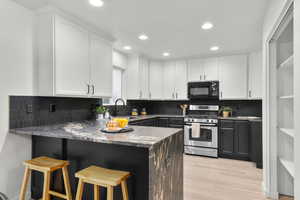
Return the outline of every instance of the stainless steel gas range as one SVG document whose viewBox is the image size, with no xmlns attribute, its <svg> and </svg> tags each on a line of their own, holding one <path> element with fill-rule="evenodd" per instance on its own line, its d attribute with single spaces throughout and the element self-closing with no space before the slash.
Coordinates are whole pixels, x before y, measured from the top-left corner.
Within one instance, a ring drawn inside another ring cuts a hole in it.
<svg viewBox="0 0 300 200">
<path fill-rule="evenodd" d="M 215 105 L 189 105 L 189 114 L 185 118 L 184 134 L 185 152 L 187 154 L 201 155 L 205 156 L 214 157 L 218 157 L 218 118 L 219 106 Z"/>
</svg>

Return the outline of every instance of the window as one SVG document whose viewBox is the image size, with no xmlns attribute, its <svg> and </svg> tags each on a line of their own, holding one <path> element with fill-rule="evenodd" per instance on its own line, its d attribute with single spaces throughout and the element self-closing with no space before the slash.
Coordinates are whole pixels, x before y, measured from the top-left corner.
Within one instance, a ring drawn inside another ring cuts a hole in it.
<svg viewBox="0 0 300 200">
<path fill-rule="evenodd" d="M 115 67 L 114 67 L 112 75 L 112 97 L 113 98 L 103 99 L 103 104 L 106 105 L 110 105 L 114 104 L 115 100 L 119 98 L 122 98 L 122 90 L 123 74 L 123 70 L 119 68 Z"/>
</svg>

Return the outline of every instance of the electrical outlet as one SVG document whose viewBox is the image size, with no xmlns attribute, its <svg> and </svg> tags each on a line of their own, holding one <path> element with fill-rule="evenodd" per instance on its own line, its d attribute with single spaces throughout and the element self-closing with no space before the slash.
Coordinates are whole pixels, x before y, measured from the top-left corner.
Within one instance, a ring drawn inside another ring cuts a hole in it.
<svg viewBox="0 0 300 200">
<path fill-rule="evenodd" d="M 50 104 L 49 107 L 49 112 L 55 112 L 56 110 L 56 105 L 54 104 Z"/>
<path fill-rule="evenodd" d="M 29 113 L 33 113 L 33 108 L 32 104 L 27 104 L 26 107 L 26 112 Z"/>
</svg>

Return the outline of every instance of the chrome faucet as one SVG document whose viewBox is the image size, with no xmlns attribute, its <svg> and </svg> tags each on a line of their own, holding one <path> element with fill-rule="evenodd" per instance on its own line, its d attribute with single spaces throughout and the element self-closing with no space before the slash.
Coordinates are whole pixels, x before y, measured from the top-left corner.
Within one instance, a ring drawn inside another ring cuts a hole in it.
<svg viewBox="0 0 300 200">
<path fill-rule="evenodd" d="M 119 101 L 121 101 L 123 105 L 121 106 L 125 106 L 126 105 L 125 101 L 121 98 L 119 98 L 115 100 L 115 116 L 118 116 L 118 105 L 117 105 Z"/>
</svg>

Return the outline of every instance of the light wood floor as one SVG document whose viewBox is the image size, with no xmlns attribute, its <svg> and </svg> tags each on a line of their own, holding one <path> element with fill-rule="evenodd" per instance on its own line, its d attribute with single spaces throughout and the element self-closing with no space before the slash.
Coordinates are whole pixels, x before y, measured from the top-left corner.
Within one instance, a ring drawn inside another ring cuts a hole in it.
<svg viewBox="0 0 300 200">
<path fill-rule="evenodd" d="M 268 200 L 263 196 L 262 189 L 262 170 L 256 169 L 253 163 L 249 162 L 226 159 L 216 159 L 197 156 L 184 156 L 184 200 Z M 281 197 L 281 200 L 292 200 L 292 198 Z"/>
</svg>

